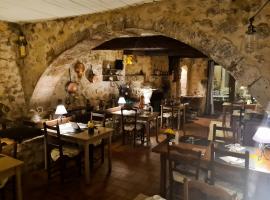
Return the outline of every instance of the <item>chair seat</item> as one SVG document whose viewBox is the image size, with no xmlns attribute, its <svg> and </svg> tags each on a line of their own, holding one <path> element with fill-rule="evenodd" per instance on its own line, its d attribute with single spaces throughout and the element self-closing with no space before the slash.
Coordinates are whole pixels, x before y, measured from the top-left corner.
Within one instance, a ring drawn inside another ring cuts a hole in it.
<svg viewBox="0 0 270 200">
<path fill-rule="evenodd" d="M 129 131 L 133 131 L 135 129 L 135 125 L 133 124 L 125 124 L 124 126 L 124 130 Z M 143 125 L 138 123 L 137 125 L 136 123 L 136 129 L 138 130 L 142 130 L 143 129 Z"/>
<path fill-rule="evenodd" d="M 8 180 L 8 178 L 3 178 L 5 179 L 0 180 L 0 189 L 2 189 L 6 184 Z"/>
<path fill-rule="evenodd" d="M 173 171 L 173 180 L 180 183 L 184 183 L 184 179 L 188 179 L 189 181 L 189 178 L 185 175 L 182 174 L 182 173 L 175 171 Z"/>
<path fill-rule="evenodd" d="M 173 115 L 170 113 L 163 113 L 163 117 L 165 118 L 169 118 Z"/>
<path fill-rule="evenodd" d="M 71 158 L 75 157 L 75 156 L 79 155 L 80 151 L 78 148 L 69 146 L 63 146 L 63 155 L 68 157 Z M 52 161 L 56 161 L 60 156 L 59 149 L 56 148 L 52 150 L 51 153 L 51 158 L 54 160 Z"/>
</svg>

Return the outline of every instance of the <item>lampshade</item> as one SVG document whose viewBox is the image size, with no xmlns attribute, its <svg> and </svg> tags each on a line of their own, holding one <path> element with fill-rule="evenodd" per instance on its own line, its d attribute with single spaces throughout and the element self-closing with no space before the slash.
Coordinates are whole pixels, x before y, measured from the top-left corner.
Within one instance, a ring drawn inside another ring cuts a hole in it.
<svg viewBox="0 0 270 200">
<path fill-rule="evenodd" d="M 123 97 L 119 97 L 118 104 L 126 104 L 125 98 Z"/>
<path fill-rule="evenodd" d="M 265 144 L 266 143 L 270 143 L 270 128 L 266 127 L 259 127 L 256 132 L 254 136 L 253 135 L 253 140 L 259 143 Z"/>
<path fill-rule="evenodd" d="M 67 114 L 67 111 L 64 105 L 61 104 L 57 106 L 55 113 L 56 115 L 60 115 Z"/>
</svg>

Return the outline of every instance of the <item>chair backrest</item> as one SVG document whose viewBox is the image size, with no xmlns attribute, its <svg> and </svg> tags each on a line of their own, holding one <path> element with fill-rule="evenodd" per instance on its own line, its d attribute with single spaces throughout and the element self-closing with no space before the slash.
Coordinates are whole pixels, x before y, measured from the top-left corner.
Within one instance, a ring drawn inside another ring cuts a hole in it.
<svg viewBox="0 0 270 200">
<path fill-rule="evenodd" d="M 178 115 L 178 110 L 172 106 L 166 106 L 165 104 L 163 105 L 164 104 L 160 105 L 161 109 L 161 116 L 162 120 L 165 116 L 164 117 L 165 112 L 168 116 L 169 113 L 169 116 L 173 118 L 176 117 L 177 113 Z M 170 128 L 174 128 L 175 124 L 174 125 L 174 120 L 171 120 L 170 123 Z"/>
<path fill-rule="evenodd" d="M 122 109 L 121 107 L 121 112 L 122 128 L 124 132 L 125 130 L 125 125 L 133 125 L 135 130 L 136 130 L 137 118 L 137 109 L 129 107 L 123 107 Z"/>
<path fill-rule="evenodd" d="M 224 147 L 220 147 L 216 146 L 217 144 L 212 143 L 211 148 L 211 165 L 210 163 L 211 173 L 210 182 L 213 184 L 218 180 L 232 184 L 238 187 L 242 190 L 244 197 L 245 197 L 247 192 L 246 188 L 247 184 L 249 168 L 249 152 L 247 151 L 243 152 L 245 153 L 232 152 L 224 149 Z M 233 159 L 230 163 L 224 161 L 220 158 L 226 158 Z"/>
<path fill-rule="evenodd" d="M 187 175 L 193 177 L 196 179 L 200 178 L 199 177 L 200 161 L 201 155 L 201 151 L 195 151 L 188 149 L 181 148 L 181 146 L 177 145 L 168 145 L 168 153 L 167 157 L 169 162 L 169 168 L 170 178 L 173 178 L 173 171 L 176 171 L 184 175 Z"/>
<path fill-rule="evenodd" d="M 101 113 L 91 112 L 90 120 L 96 122 L 100 124 L 104 127 L 105 127 L 106 123 L 105 125 L 106 121 L 106 115 L 105 113 Z"/>
<path fill-rule="evenodd" d="M 184 200 L 199 200 L 197 199 L 204 200 L 236 200 L 236 196 L 234 193 L 233 195 L 228 193 L 228 192 L 220 187 L 219 187 L 212 185 L 208 185 L 208 184 L 201 181 L 193 180 L 189 180 L 189 182 L 186 178 L 184 181 Z"/>
<path fill-rule="evenodd" d="M 236 141 L 236 137 L 237 137 L 235 132 L 232 128 L 220 126 L 218 126 L 215 124 L 213 124 L 213 141 L 221 141 L 225 143 L 235 143 Z M 217 133 L 219 130 L 220 134 L 218 135 Z M 232 136 L 229 135 L 232 134 Z"/>
<path fill-rule="evenodd" d="M 9 144 L 4 143 L 6 142 L 1 141 L 1 137 L 0 139 L 0 154 L 2 154 L 16 158 L 17 156 L 17 142 L 15 141 L 11 141 L 11 143 Z"/>
<path fill-rule="evenodd" d="M 61 157 L 63 157 L 63 149 L 60 131 L 58 121 L 53 120 L 51 121 L 47 121 L 43 123 L 44 129 L 44 135 L 46 143 L 47 154 L 47 158 L 50 158 L 50 153 L 52 149 L 56 148 L 59 150 L 60 156 Z M 56 126 L 55 124 L 56 122 Z"/>
</svg>

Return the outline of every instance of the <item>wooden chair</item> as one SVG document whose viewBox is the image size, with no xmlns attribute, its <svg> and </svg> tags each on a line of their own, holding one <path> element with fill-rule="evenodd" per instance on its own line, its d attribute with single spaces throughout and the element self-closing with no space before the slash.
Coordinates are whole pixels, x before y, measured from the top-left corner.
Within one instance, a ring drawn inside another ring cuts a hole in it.
<svg viewBox="0 0 270 200">
<path fill-rule="evenodd" d="M 231 127 L 236 134 L 237 139 L 242 139 L 242 134 L 244 123 L 245 105 L 243 104 L 233 104 L 231 110 L 231 116 L 230 123 Z"/>
<path fill-rule="evenodd" d="M 218 126 L 215 124 L 213 124 L 213 141 L 217 142 L 230 143 L 236 143 L 237 139 L 236 134 L 233 130 L 232 128 Z"/>
<path fill-rule="evenodd" d="M 211 158 L 210 171 L 211 169 L 210 183 L 222 187 L 228 191 L 232 194 L 237 193 L 238 198 L 245 200 L 247 196 L 247 186 L 249 167 L 249 152 L 247 151 L 244 153 L 231 152 L 226 150 L 222 147 L 214 146 L 218 144 L 213 143 L 211 147 Z M 221 158 L 229 158 L 227 157 L 235 159 L 235 163 L 229 163 L 222 160 Z"/>
<path fill-rule="evenodd" d="M 0 199 L 3 200 L 5 199 L 5 191 L 10 181 L 12 186 L 13 199 L 15 200 L 16 198 L 16 180 L 15 176 L 7 178 L 0 180 Z M 12 141 L 11 144 L 6 144 L 6 143 L 1 141 L 1 137 L 0 140 L 0 154 L 2 154 L 15 158 L 17 157 L 17 143 L 16 141 Z"/>
<path fill-rule="evenodd" d="M 104 162 L 104 149 L 105 143 L 104 145 L 104 140 L 101 140 L 94 144 L 90 144 L 89 146 L 90 166 L 90 170 L 93 171 L 94 167 L 95 159 L 94 154 L 95 150 L 100 149 L 100 154 L 101 156 L 95 160 L 101 160 L 102 165 Z M 91 112 L 90 119 L 90 120 L 94 122 L 95 126 L 98 126 L 105 127 L 106 123 L 106 114 L 104 113 Z"/>
<path fill-rule="evenodd" d="M 124 145 L 126 136 L 127 135 L 133 138 L 133 144 L 134 148 L 136 144 L 136 140 L 139 136 L 139 140 L 140 139 L 142 144 L 144 144 L 144 140 L 145 136 L 144 131 L 145 133 L 145 128 L 143 124 L 137 122 L 137 109 L 127 107 L 121 108 L 121 113 L 122 131 L 122 141 Z"/>
<path fill-rule="evenodd" d="M 195 151 L 181 148 L 179 145 L 169 145 L 168 148 L 168 153 L 167 157 L 169 162 L 169 199 L 172 200 L 174 195 L 174 191 L 175 187 L 180 185 L 180 187 L 183 186 L 184 180 L 185 178 L 190 179 L 196 179 L 196 181 L 199 177 L 200 160 L 201 156 L 201 152 L 199 151 Z"/>
<path fill-rule="evenodd" d="M 211 185 L 208 185 L 208 184 L 201 181 L 193 180 L 189 180 L 189 182 L 186 178 L 184 181 L 184 200 L 236 200 L 236 195 L 232 195 L 230 194 L 225 190 L 219 187 Z"/>
<path fill-rule="evenodd" d="M 173 107 L 167 107 L 164 105 L 160 105 L 161 107 L 161 111 L 160 116 L 161 120 L 160 127 L 163 128 L 164 128 L 164 119 L 165 121 L 166 128 L 167 127 L 173 128 L 174 126 L 174 120 L 177 116 L 177 110 L 174 110 Z"/>
<path fill-rule="evenodd" d="M 81 154 L 79 149 L 75 146 L 66 145 L 61 139 L 61 136 L 59 127 L 58 120 L 54 120 L 52 121 L 48 121 L 43 123 L 44 129 L 44 133 L 46 144 L 47 169 L 48 175 L 48 179 L 50 180 L 52 176 L 57 174 L 60 173 L 61 182 L 63 182 L 65 177 L 64 177 L 68 162 L 72 160 L 76 161 L 76 163 L 78 168 L 79 176 L 81 173 Z"/>
</svg>

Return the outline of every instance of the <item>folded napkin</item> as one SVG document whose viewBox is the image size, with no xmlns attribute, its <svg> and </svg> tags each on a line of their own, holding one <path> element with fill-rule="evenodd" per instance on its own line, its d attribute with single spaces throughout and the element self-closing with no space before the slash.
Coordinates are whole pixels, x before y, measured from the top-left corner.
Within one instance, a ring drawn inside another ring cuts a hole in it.
<svg viewBox="0 0 270 200">
<path fill-rule="evenodd" d="M 230 156 L 223 156 L 225 157 L 220 157 L 220 159 L 228 163 L 235 165 L 239 165 L 244 164 L 245 160 L 243 159 Z"/>
<path fill-rule="evenodd" d="M 237 143 L 235 144 L 229 144 L 224 146 L 230 150 L 228 151 L 239 153 L 239 152 L 243 152 L 244 149 L 245 151 L 245 147 L 241 146 L 241 145 Z"/>
</svg>

